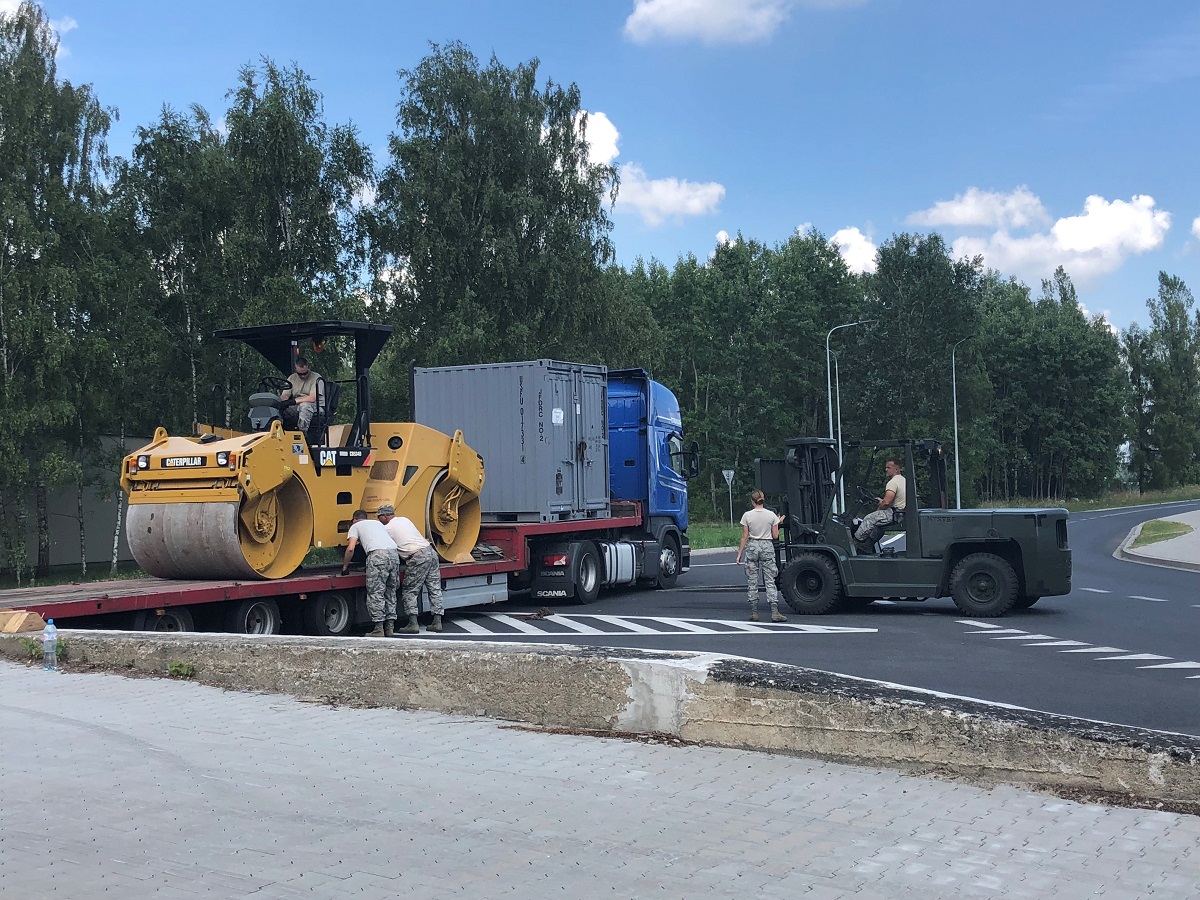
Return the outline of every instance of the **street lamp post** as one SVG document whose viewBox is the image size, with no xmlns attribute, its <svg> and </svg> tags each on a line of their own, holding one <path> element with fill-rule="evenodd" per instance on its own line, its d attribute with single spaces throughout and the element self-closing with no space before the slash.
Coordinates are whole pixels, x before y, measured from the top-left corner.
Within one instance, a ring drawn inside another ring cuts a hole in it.
<svg viewBox="0 0 1200 900">
<path fill-rule="evenodd" d="M 960 340 L 952 346 L 952 389 L 955 467 L 956 493 L 956 508 L 961 509 L 960 469 L 957 404 L 956 377 L 956 361 L 955 356 L 957 348 L 960 344 L 969 339 L 969 337 Z"/>
<path fill-rule="evenodd" d="M 826 349 L 828 413 L 829 439 L 834 439 L 834 403 L 831 360 L 830 338 L 834 331 L 858 325 L 872 324 L 876 320 L 861 320 L 836 326 L 828 331 L 825 343 Z M 839 453 L 838 457 L 839 465 L 839 485 L 842 485 L 841 468 L 843 462 L 840 438 L 840 403 L 839 405 Z M 844 512 L 844 495 L 841 506 Z"/>
<path fill-rule="evenodd" d="M 842 449 L 842 439 L 843 435 L 840 408 L 840 390 L 839 357 L 835 352 L 833 355 L 835 400 L 836 410 L 836 422 L 838 449 L 839 473 L 840 511 L 845 513 L 844 480 L 840 469 L 843 456 Z"/>
</svg>

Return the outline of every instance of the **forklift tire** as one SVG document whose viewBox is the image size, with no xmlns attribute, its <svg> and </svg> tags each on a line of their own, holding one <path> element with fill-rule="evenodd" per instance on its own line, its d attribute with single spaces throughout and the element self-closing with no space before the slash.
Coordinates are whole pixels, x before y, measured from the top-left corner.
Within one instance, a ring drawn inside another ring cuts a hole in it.
<svg viewBox="0 0 1200 900">
<path fill-rule="evenodd" d="M 962 613 L 969 616 L 990 618 L 1004 616 L 1017 602 L 1018 578 L 1011 565 L 1001 557 L 990 553 L 975 553 L 965 557 L 954 568 L 950 578 L 950 592 L 955 604 Z"/>
<path fill-rule="evenodd" d="M 837 569 L 831 558 L 819 553 L 802 553 L 793 559 L 783 570 L 780 577 L 780 588 L 785 601 L 792 610 L 801 615 L 818 615 L 834 612 L 843 600 L 840 577 Z"/>
</svg>

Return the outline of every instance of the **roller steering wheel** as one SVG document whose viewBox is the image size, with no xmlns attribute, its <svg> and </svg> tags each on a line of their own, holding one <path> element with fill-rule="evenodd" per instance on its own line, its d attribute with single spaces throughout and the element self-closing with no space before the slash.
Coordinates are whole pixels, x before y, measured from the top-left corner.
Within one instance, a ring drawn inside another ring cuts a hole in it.
<svg viewBox="0 0 1200 900">
<path fill-rule="evenodd" d="M 861 485 L 857 488 L 860 500 L 866 503 L 878 503 L 879 498 L 871 494 L 870 491 Z"/>
<path fill-rule="evenodd" d="M 260 387 L 269 389 L 277 393 L 280 393 L 285 390 L 290 390 L 292 386 L 288 380 L 277 376 L 265 376 L 260 381 Z"/>
</svg>

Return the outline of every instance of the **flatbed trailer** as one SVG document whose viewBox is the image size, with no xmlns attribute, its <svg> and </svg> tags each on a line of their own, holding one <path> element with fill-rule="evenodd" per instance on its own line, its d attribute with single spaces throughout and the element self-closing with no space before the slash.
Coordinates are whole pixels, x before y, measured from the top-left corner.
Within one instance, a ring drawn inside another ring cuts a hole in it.
<svg viewBox="0 0 1200 900">
<path fill-rule="evenodd" d="M 26 609 L 71 627 L 174 631 L 202 630 L 241 633 L 301 633 L 342 636 L 367 623 L 365 573 L 358 571 L 342 576 L 338 565 L 303 568 L 290 577 L 268 580 L 177 580 L 152 577 L 0 590 L 0 609 Z M 597 559 L 608 538 L 642 526 L 642 513 L 637 504 L 627 504 L 623 510 L 633 514 L 579 521 L 540 523 L 497 523 L 482 526 L 474 562 L 441 565 L 445 609 L 491 604 L 508 600 L 512 589 L 530 588 L 536 598 L 539 580 L 550 583 L 540 594 L 590 603 L 600 584 L 579 586 L 578 581 L 590 573 L 579 570 L 580 557 Z M 421 608 L 427 612 L 427 598 L 421 596 Z M 576 548 L 559 554 L 559 547 Z M 554 563 L 565 560 L 558 572 Z M 600 568 L 590 574 L 599 578 Z"/>
</svg>

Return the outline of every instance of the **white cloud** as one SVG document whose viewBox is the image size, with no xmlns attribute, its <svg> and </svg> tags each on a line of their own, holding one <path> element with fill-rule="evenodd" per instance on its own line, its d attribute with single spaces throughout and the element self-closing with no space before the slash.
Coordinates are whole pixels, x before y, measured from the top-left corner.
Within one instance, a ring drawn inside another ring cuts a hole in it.
<svg viewBox="0 0 1200 900">
<path fill-rule="evenodd" d="M 1198 217 L 1193 220 L 1191 228 L 1192 234 L 1200 241 L 1200 217 Z"/>
<path fill-rule="evenodd" d="M 594 165 L 610 165 L 619 155 L 618 142 L 620 133 L 604 112 L 577 112 L 576 125 L 577 129 L 583 115 L 587 116 L 586 137 L 589 144 L 589 162 Z"/>
<path fill-rule="evenodd" d="M 909 217 L 910 222 L 927 225 L 986 226 L 997 229 L 988 235 L 962 235 L 953 240 L 952 251 L 956 257 L 982 256 L 987 266 L 1017 275 L 1033 284 L 1048 276 L 1061 264 L 1074 279 L 1085 279 L 1116 270 L 1129 258 L 1161 247 L 1172 222 L 1170 212 L 1156 208 L 1155 200 L 1150 195 L 1136 195 L 1129 200 L 1109 200 L 1095 194 L 1086 198 L 1082 214 L 1058 219 L 1048 230 L 1016 235 L 1010 229 L 1024 229 L 1045 219 L 1038 216 L 1046 211 L 1038 198 L 1023 187 L 1009 195 L 989 194 L 973 189 L 955 199 Z"/>
<path fill-rule="evenodd" d="M 851 271 L 857 273 L 867 273 L 874 272 L 876 268 L 876 245 L 856 227 L 848 227 L 838 231 L 830 238 L 830 243 L 834 245 L 847 264 Z"/>
<path fill-rule="evenodd" d="M 726 246 L 731 245 L 733 241 L 728 232 L 722 229 L 723 230 L 718 231 L 715 237 L 718 246 Z"/>
<path fill-rule="evenodd" d="M 863 5 L 868 0 L 635 0 L 635 8 L 625 22 L 625 34 L 636 43 L 647 43 L 658 38 L 670 40 L 698 40 L 707 44 L 730 43 L 750 43 L 769 38 L 788 17 L 794 8 L 833 9 Z"/>
<path fill-rule="evenodd" d="M 912 224 L 930 227 L 944 225 L 964 227 L 979 226 L 1002 228 L 1024 228 L 1049 221 L 1049 215 L 1038 197 L 1025 186 L 1021 186 L 1009 194 L 984 191 L 973 187 L 949 201 L 939 201 L 932 208 L 911 214 L 907 220 Z"/>
<path fill-rule="evenodd" d="M 674 178 L 649 179 L 641 166 L 634 163 L 627 163 L 621 167 L 621 184 L 615 211 L 631 209 L 640 215 L 647 226 L 656 227 L 668 220 L 676 220 L 692 216 L 706 215 L 715 212 L 725 193 L 725 186 L 715 182 L 698 183 Z"/>
</svg>

